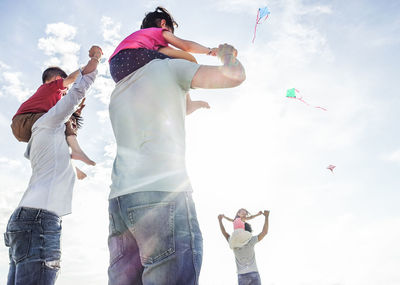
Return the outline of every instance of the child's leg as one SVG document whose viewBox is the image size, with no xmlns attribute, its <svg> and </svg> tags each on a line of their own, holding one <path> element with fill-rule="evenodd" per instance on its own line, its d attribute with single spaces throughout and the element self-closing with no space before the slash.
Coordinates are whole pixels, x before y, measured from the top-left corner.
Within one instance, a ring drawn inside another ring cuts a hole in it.
<svg viewBox="0 0 400 285">
<path fill-rule="evenodd" d="M 187 93 L 186 96 L 186 115 L 188 115 L 201 108 L 205 108 L 209 109 L 210 107 L 208 103 L 204 101 L 192 101 L 189 93 Z"/>
<path fill-rule="evenodd" d="M 140 48 L 138 49 L 130 49 L 122 50 L 111 59 L 110 64 L 110 73 L 113 79 L 116 83 L 127 76 L 145 65 L 151 61 L 155 59 L 164 59 L 169 57 L 155 50 Z"/>
<path fill-rule="evenodd" d="M 75 167 L 76 171 L 76 173 L 78 180 L 82 180 L 86 178 L 87 176 L 86 174 L 77 167 Z"/>
<path fill-rule="evenodd" d="M 22 114 L 15 116 L 12 121 L 11 128 L 14 135 L 18 141 L 27 142 L 29 141 L 31 136 L 32 132 L 31 130 L 33 125 L 44 113 L 25 113 L 27 114 Z"/>
<path fill-rule="evenodd" d="M 194 56 L 191 54 L 187 52 L 169 47 L 163 47 L 158 50 L 159 52 L 164 54 L 170 57 L 175 58 L 184 59 L 192 62 L 197 63 L 197 62 Z"/>
<path fill-rule="evenodd" d="M 67 142 L 69 146 L 71 149 L 71 158 L 76 160 L 80 160 L 86 163 L 86 164 L 94 166 L 96 163 L 89 158 L 83 151 L 80 147 L 79 143 L 78 143 L 76 135 L 71 135 L 67 136 Z"/>
<path fill-rule="evenodd" d="M 89 165 L 93 165 L 93 167 L 96 163 L 89 158 L 83 151 L 80 147 L 80 146 L 77 140 L 77 136 L 76 133 L 77 129 L 74 122 L 74 117 L 71 117 L 69 121 L 66 124 L 66 131 L 65 131 L 67 143 L 71 149 L 71 158 L 76 160 L 80 160 L 84 162 Z"/>
</svg>

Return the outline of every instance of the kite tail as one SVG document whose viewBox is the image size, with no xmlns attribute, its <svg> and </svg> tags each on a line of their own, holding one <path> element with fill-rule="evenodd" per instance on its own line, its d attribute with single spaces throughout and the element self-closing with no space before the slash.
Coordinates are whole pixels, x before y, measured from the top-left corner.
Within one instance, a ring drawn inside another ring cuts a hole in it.
<svg viewBox="0 0 400 285">
<path fill-rule="evenodd" d="M 311 105 L 305 101 L 300 97 L 301 98 L 295 98 L 309 106 Z"/>
<path fill-rule="evenodd" d="M 252 43 L 254 43 L 256 36 L 256 32 L 257 26 L 259 22 L 260 18 L 259 20 L 260 9 L 259 11 L 258 9 L 256 22 L 254 30 L 254 34 L 253 38 Z"/>
<path fill-rule="evenodd" d="M 317 108 L 321 109 L 325 111 L 327 111 L 327 109 L 319 106 L 315 106 L 315 108 Z"/>
</svg>

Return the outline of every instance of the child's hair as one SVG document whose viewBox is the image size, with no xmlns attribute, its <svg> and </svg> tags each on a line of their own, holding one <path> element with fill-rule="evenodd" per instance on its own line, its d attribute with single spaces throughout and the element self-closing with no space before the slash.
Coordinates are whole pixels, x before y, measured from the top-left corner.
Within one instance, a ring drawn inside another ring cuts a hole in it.
<svg viewBox="0 0 400 285">
<path fill-rule="evenodd" d="M 178 25 L 173 18 L 165 8 L 158 6 L 155 10 L 154 12 L 149 12 L 145 14 L 145 17 L 142 22 L 140 29 L 142 29 L 154 27 L 160 27 L 161 20 L 163 19 L 166 21 L 166 25 L 170 28 L 171 28 L 173 34 L 175 26 L 176 27 L 178 27 Z"/>
<path fill-rule="evenodd" d="M 242 208 L 238 210 L 236 214 L 235 219 L 238 218 L 239 218 L 239 213 L 242 209 L 243 210 L 246 212 L 246 217 L 249 216 L 250 216 L 249 210 L 248 212 L 246 209 Z"/>
<path fill-rule="evenodd" d="M 42 82 L 44 83 L 46 82 L 55 76 L 59 76 L 63 78 L 69 77 L 68 76 L 61 68 L 57 67 L 49 67 L 43 72 L 42 77 Z"/>
</svg>

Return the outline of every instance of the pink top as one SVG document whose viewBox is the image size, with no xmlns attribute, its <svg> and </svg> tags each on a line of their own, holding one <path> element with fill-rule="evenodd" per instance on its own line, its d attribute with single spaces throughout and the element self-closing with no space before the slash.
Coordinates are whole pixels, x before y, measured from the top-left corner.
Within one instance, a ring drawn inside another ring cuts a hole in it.
<svg viewBox="0 0 400 285">
<path fill-rule="evenodd" d="M 242 222 L 241 218 L 235 218 L 233 222 L 234 230 L 239 229 L 245 229 L 245 225 L 243 221 Z"/>
<path fill-rule="evenodd" d="M 136 31 L 127 37 L 119 44 L 114 52 L 109 59 L 109 61 L 120 51 L 126 49 L 132 49 L 143 48 L 153 50 L 157 50 L 161 47 L 165 47 L 168 46 L 168 43 L 163 36 L 162 32 L 168 29 L 162 28 L 147 28 Z"/>
</svg>

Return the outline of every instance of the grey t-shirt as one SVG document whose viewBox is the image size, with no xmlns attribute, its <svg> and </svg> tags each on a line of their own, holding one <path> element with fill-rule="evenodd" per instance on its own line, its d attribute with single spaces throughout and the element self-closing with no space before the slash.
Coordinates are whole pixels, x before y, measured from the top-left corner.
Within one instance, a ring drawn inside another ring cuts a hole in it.
<svg viewBox="0 0 400 285">
<path fill-rule="evenodd" d="M 190 88 L 192 80 L 200 65 L 181 59 L 166 59 L 162 60 L 156 59 L 147 64 L 119 82 L 112 93 L 109 108 L 110 118 L 117 145 L 117 153 L 113 167 L 110 199 L 130 193 L 146 191 L 193 191 L 186 171 L 185 156 L 185 134 L 186 94 Z"/>
<path fill-rule="evenodd" d="M 248 243 L 240 248 L 234 248 L 233 250 L 234 252 L 237 269 L 237 273 L 239 274 L 243 274 L 251 272 L 258 272 L 258 271 L 256 263 L 254 247 L 255 245 L 258 241 L 258 236 L 253 236 Z"/>
</svg>

